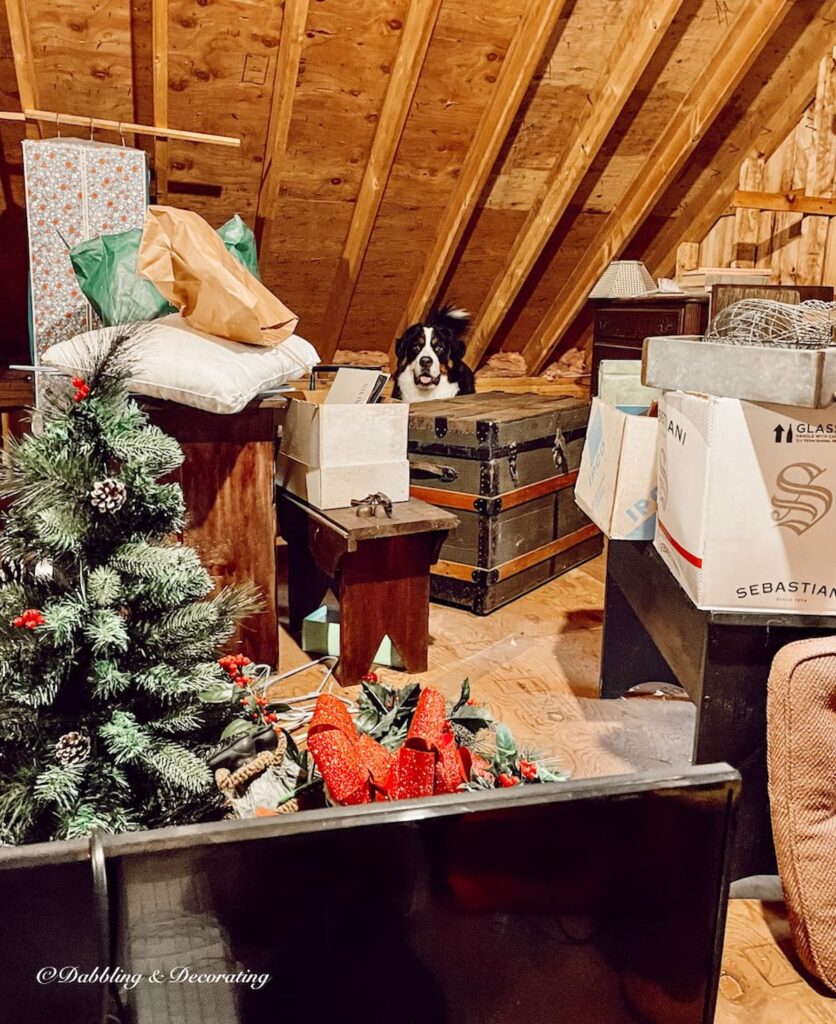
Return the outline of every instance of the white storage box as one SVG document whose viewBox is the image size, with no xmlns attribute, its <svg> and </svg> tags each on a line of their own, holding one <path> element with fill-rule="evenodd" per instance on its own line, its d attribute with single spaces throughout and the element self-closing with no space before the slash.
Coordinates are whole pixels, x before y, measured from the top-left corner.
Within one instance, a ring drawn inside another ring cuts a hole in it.
<svg viewBox="0 0 836 1024">
<path fill-rule="evenodd" d="M 277 467 L 277 483 L 316 507 L 326 509 L 348 507 L 352 499 L 359 499 L 375 492 L 384 492 L 394 503 L 409 499 L 409 463 L 407 457 L 408 420 L 409 407 L 406 403 L 386 402 L 371 404 L 323 404 L 326 392 L 308 392 L 306 400 L 291 397 L 282 428 L 281 446 Z"/>
<path fill-rule="evenodd" d="M 658 400 L 661 393 L 658 389 L 647 387 L 642 383 L 642 361 L 629 359 L 607 359 L 599 362 L 598 389 L 598 397 L 607 404 L 630 413 L 640 413 L 646 411 L 654 401 Z"/>
<path fill-rule="evenodd" d="M 608 538 L 622 540 L 652 540 L 655 534 L 656 514 L 656 463 L 658 424 L 655 418 L 628 414 L 595 397 L 592 404 L 587 435 L 575 488 L 575 502 Z"/>
<path fill-rule="evenodd" d="M 836 483 L 836 408 L 817 410 L 671 392 L 660 401 L 659 428 L 657 550 L 698 608 L 726 611 L 759 611 L 805 614 L 836 614 L 836 517 L 833 494 Z"/>
</svg>

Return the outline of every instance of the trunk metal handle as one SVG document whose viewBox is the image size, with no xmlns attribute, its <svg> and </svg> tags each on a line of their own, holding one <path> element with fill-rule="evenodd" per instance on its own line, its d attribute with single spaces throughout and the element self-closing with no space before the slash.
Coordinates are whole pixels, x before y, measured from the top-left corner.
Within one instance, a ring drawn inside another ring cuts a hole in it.
<svg viewBox="0 0 836 1024">
<path fill-rule="evenodd" d="M 458 472 L 451 467 L 424 461 L 415 460 L 410 462 L 410 476 L 420 479 L 428 477 L 439 479 L 444 482 L 452 482 L 458 479 Z"/>
<path fill-rule="evenodd" d="M 562 431 L 559 425 L 556 431 L 552 452 L 555 468 L 564 472 L 568 472 L 568 446 Z"/>
</svg>

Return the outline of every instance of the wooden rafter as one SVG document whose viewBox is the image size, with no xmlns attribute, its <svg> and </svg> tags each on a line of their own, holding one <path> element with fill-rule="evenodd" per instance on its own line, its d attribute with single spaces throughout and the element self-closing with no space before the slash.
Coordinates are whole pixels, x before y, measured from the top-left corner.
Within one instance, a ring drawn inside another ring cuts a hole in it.
<svg viewBox="0 0 836 1024">
<path fill-rule="evenodd" d="M 726 103 L 792 5 L 788 0 L 747 0 L 740 9 L 733 26 L 659 137 L 627 190 L 623 201 L 606 219 L 578 263 L 577 268 L 556 297 L 523 352 L 529 372 L 540 372 L 554 345 L 586 302 L 589 292 L 608 264 L 618 257 Z"/>
<path fill-rule="evenodd" d="M 469 365 L 477 366 L 507 311 L 530 273 L 559 221 L 657 48 L 683 0 L 641 0 L 629 13 L 600 79 L 601 86 L 586 120 L 566 153 L 558 155 L 502 267 L 489 290 L 487 298 L 476 318 L 467 353 Z"/>
<path fill-rule="evenodd" d="M 38 107 L 37 92 L 34 70 L 34 61 L 25 9 L 24 0 L 5 0 L 5 4 L 12 48 L 14 66 L 16 79 L 22 110 Z M 26 129 L 28 138 L 36 138 L 40 136 L 40 124 L 27 122 Z"/>
<path fill-rule="evenodd" d="M 325 362 L 332 357 L 338 346 L 365 255 L 419 78 L 441 4 L 441 0 L 411 0 L 371 150 L 365 169 L 324 316 L 324 334 L 320 353 Z"/>
<path fill-rule="evenodd" d="M 830 53 L 836 16 L 836 1 L 829 0 L 803 30 L 787 56 L 773 72 L 748 109 L 724 142 L 723 149 L 712 162 L 710 172 L 701 176 L 677 207 L 677 215 L 658 231 L 641 256 L 654 276 L 668 275 L 675 270 L 677 250 L 681 243 L 704 238 L 718 218 L 727 212 L 731 198 L 738 186 L 741 163 L 748 156 L 768 160 L 795 127 L 803 113 L 815 95 L 820 61 Z"/>
<path fill-rule="evenodd" d="M 278 206 L 280 185 L 284 168 L 286 151 L 308 11 L 309 0 L 285 0 L 264 157 L 256 214 L 256 232 L 262 249 L 266 246 Z"/>
<path fill-rule="evenodd" d="M 169 0 L 152 0 L 153 80 L 153 116 L 155 125 L 168 128 L 168 122 L 169 36 L 168 32 L 169 20 Z M 154 147 L 154 161 L 156 180 L 156 197 L 158 203 L 165 202 L 168 185 L 169 156 L 167 139 L 156 139 Z"/>
<path fill-rule="evenodd" d="M 479 122 L 451 196 L 436 229 L 432 245 L 426 256 L 422 273 L 412 292 L 397 332 L 398 337 L 408 325 L 423 319 L 435 298 L 453 259 L 457 247 L 474 211 L 477 202 L 521 104 L 560 14 L 568 0 L 530 0 L 506 54 L 496 86 Z"/>
</svg>

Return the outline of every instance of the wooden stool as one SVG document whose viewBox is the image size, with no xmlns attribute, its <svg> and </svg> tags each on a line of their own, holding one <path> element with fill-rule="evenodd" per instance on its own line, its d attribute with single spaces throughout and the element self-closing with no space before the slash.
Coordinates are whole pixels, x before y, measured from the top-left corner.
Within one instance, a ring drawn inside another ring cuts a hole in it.
<svg viewBox="0 0 836 1024">
<path fill-rule="evenodd" d="M 832 635 L 836 627 L 835 617 L 774 613 L 716 612 L 697 609 L 649 542 L 610 541 L 608 548 L 600 691 L 601 698 L 619 697 L 636 684 L 649 681 L 677 683 L 684 688 L 697 710 L 692 760 L 695 765 L 726 761 L 739 771 L 744 781 L 732 857 L 732 879 L 775 872 L 767 790 L 766 743 L 767 678 L 774 655 L 787 643 L 808 637 Z"/>
<path fill-rule="evenodd" d="M 343 685 L 357 684 L 369 670 L 382 640 L 388 635 L 409 673 L 426 672 L 429 635 L 429 572 L 449 531 L 459 526 L 456 516 L 416 499 L 394 504 L 392 517 L 358 517 L 354 508 L 321 511 L 280 489 L 277 506 L 281 532 L 288 545 L 288 578 L 290 625 L 292 633 L 301 630 L 303 619 L 319 607 L 329 589 L 333 589 L 340 607 L 340 658 L 335 675 Z"/>
</svg>

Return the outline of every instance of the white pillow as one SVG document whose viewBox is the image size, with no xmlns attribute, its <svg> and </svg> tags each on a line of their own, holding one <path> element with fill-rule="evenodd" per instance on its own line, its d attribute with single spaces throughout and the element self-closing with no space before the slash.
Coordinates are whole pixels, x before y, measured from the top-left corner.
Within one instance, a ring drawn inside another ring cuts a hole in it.
<svg viewBox="0 0 836 1024">
<path fill-rule="evenodd" d="M 269 348 L 239 343 L 205 334 L 187 325 L 177 313 L 152 321 L 131 345 L 135 368 L 128 381 L 128 389 L 137 394 L 172 401 L 214 413 L 236 413 L 260 393 L 306 376 L 319 361 L 318 353 L 309 342 L 294 334 L 276 347 Z M 106 346 L 119 327 L 112 327 L 79 335 L 50 347 L 41 358 L 45 365 L 82 376 L 90 363 L 92 354 Z"/>
</svg>

